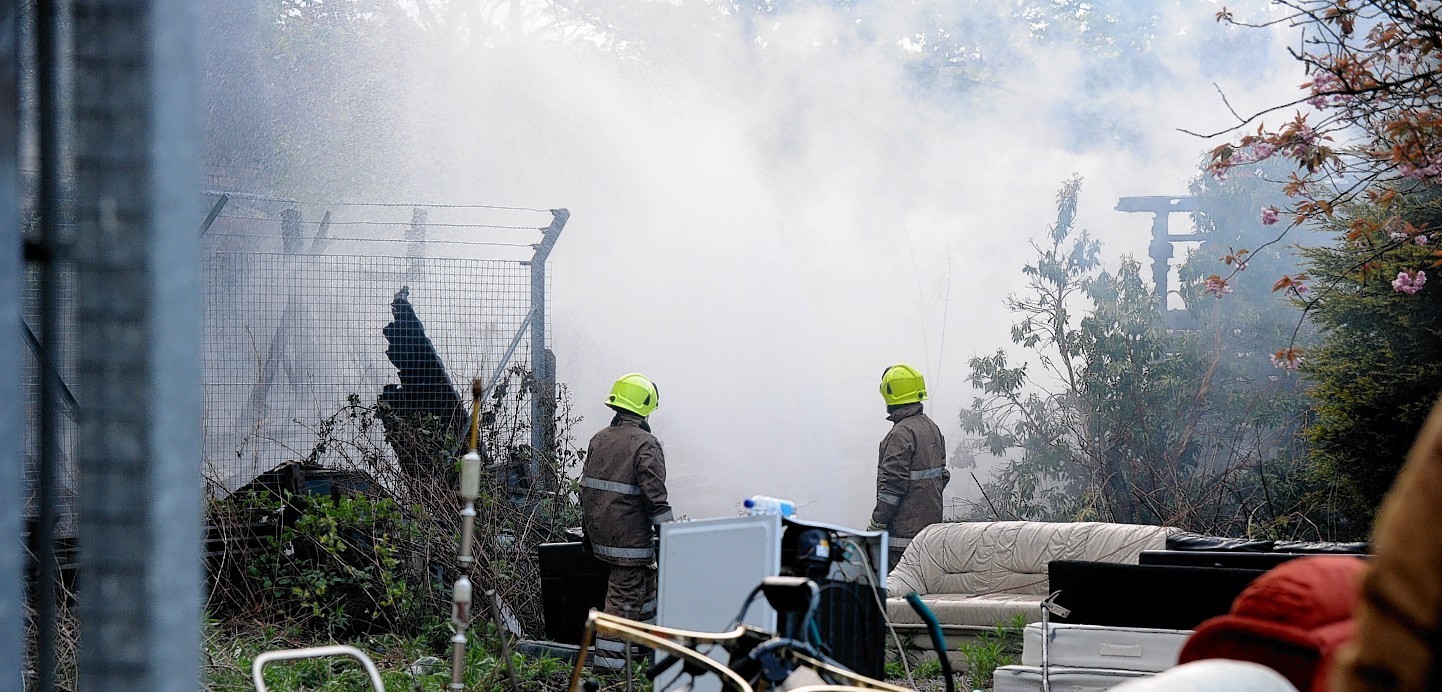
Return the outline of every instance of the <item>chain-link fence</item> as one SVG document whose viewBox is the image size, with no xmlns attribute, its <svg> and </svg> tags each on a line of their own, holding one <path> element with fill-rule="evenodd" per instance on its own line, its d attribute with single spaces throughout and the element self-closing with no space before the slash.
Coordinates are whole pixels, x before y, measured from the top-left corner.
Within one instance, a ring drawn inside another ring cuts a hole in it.
<svg viewBox="0 0 1442 692">
<path fill-rule="evenodd" d="M 536 298 L 544 302 L 545 280 L 537 293 L 531 263 L 543 219 L 560 232 L 548 210 L 376 204 L 338 205 L 334 214 L 321 204 L 298 212 L 306 203 L 232 192 L 204 236 L 204 471 L 211 494 L 225 496 L 286 461 L 305 461 L 315 450 L 317 424 L 357 399 L 362 406 L 376 407 L 381 421 L 426 414 L 445 420 L 462 411 L 472 377 L 490 383 L 508 364 L 530 369 Z M 57 359 L 59 374 L 56 460 L 58 536 L 74 534 L 79 409 L 74 357 L 76 300 L 73 271 L 62 261 L 57 272 Z M 44 346 L 39 265 L 30 262 L 26 270 L 22 327 L 28 344 L 24 372 L 27 517 L 36 518 L 42 384 L 39 356 Z M 26 237 L 34 231 L 35 176 L 26 176 Z M 383 441 L 385 430 L 375 430 L 377 448 L 395 449 Z"/>
<path fill-rule="evenodd" d="M 75 273 L 68 264 L 56 263 L 55 268 L 56 354 L 59 391 L 54 394 L 57 403 L 55 465 L 55 497 L 56 535 L 73 536 L 75 528 L 76 485 L 75 460 L 78 449 L 78 407 L 75 394 L 76 347 L 75 316 Z M 44 346 L 44 328 L 42 302 L 42 272 L 40 263 L 26 262 L 20 327 L 26 344 L 22 385 L 25 399 L 25 517 L 30 520 L 39 516 L 39 468 L 43 441 L 41 428 L 42 384 L 41 356 Z M 24 198 L 23 227 L 26 241 L 39 241 L 38 206 L 39 175 L 26 171 L 22 176 Z M 73 181 L 65 177 L 61 184 L 62 209 L 68 209 L 73 197 Z M 60 230 L 62 237 L 69 233 L 72 219 L 63 218 Z"/>
<path fill-rule="evenodd" d="M 475 231 L 485 231 L 488 238 L 536 235 L 537 227 L 459 222 L 452 208 L 449 220 L 431 221 L 432 209 L 387 207 L 324 213 L 320 220 L 305 220 L 295 208 L 265 210 L 266 201 L 243 200 L 218 218 L 224 227 L 207 238 L 203 375 L 205 468 L 211 492 L 223 497 L 284 462 L 319 458 L 319 423 L 354 402 L 377 409 L 377 418 L 388 426 L 419 417 L 440 422 L 437 432 L 462 429 L 470 379 L 492 382 L 509 364 L 527 367 L 531 363 L 534 291 L 529 243 L 474 241 Z M 408 458 L 407 446 L 392 439 L 389 446 L 401 464 L 435 462 Z M 446 232 L 473 232 L 469 240 L 447 240 Z M 379 449 L 388 429 L 368 431 Z M 508 253 L 525 258 L 495 259 L 483 256 Z"/>
<path fill-rule="evenodd" d="M 224 495 L 286 460 L 306 460 L 317 441 L 314 426 L 346 405 L 352 394 L 367 404 L 451 418 L 468 380 L 478 376 L 486 382 L 511 352 L 512 361 L 529 362 L 529 341 L 514 338 L 525 328 L 530 308 L 529 271 L 517 262 L 470 259 L 421 259 L 418 264 L 404 257 L 290 255 L 266 253 L 217 253 L 207 257 L 204 368 L 206 473 L 215 490 Z"/>
</svg>

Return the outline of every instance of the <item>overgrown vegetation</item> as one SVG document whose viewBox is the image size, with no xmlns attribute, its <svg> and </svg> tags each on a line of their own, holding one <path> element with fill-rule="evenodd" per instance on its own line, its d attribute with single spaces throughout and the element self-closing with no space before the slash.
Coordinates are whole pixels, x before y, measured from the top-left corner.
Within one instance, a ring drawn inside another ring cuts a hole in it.
<svg viewBox="0 0 1442 692">
<path fill-rule="evenodd" d="M 1295 377 L 1268 366 L 1263 344 L 1284 328 L 1295 328 L 1297 311 L 1265 290 L 1219 302 L 1217 288 L 1193 272 L 1182 271 L 1186 315 L 1166 314 L 1136 260 L 1125 256 L 1115 269 L 1102 269 L 1100 244 L 1073 223 L 1082 181 L 1074 177 L 1057 196 L 1058 217 L 1037 247 L 1037 259 L 1022 270 L 1029 278 L 1028 291 L 1007 299 L 1007 307 L 1020 317 L 1010 337 L 1023 351 L 1019 356 L 1002 350 L 971 360 L 969 382 L 982 393 L 960 418 L 973 450 L 989 452 L 1006 460 L 983 487 L 984 499 L 970 508 L 974 518 L 1111 521 L 1168 525 L 1224 535 L 1267 534 L 1314 537 L 1326 533 L 1313 522 L 1294 468 L 1305 457 L 1299 434 L 1309 403 Z M 1211 249 L 1237 231 L 1198 224 L 1204 248 Z"/>
<path fill-rule="evenodd" d="M 450 661 L 445 656 L 451 631 L 444 621 L 436 619 L 424 627 L 422 633 L 412 637 L 378 634 L 345 641 L 362 649 L 376 662 L 387 690 L 447 691 L 450 680 Z M 256 624 L 237 635 L 236 628 L 212 622 L 206 628 L 205 689 L 218 691 L 252 689 L 251 664 L 264 651 L 316 645 L 306 631 Z M 264 668 L 267 688 L 280 691 L 325 690 L 367 690 L 369 683 L 362 669 L 352 659 L 339 657 L 273 663 Z M 505 688 L 508 672 L 494 627 L 479 621 L 471 634 L 465 667 L 467 690 L 495 690 Z M 532 659 L 513 653 L 512 667 L 516 672 L 521 690 L 562 690 L 570 675 L 570 665 L 555 658 Z"/>
<path fill-rule="evenodd" d="M 1337 516 L 1348 519 L 1347 532 L 1362 538 L 1427 415 L 1442 392 L 1442 293 L 1426 289 L 1413 295 L 1397 290 L 1393 284 L 1411 267 L 1429 264 L 1434 251 L 1417 243 L 1383 252 L 1344 240 L 1352 217 L 1379 216 L 1378 208 L 1360 204 L 1349 207 L 1331 226 L 1338 235 L 1337 244 L 1305 250 L 1308 270 L 1326 289 L 1310 307 L 1310 315 L 1324 331 L 1323 344 L 1313 352 L 1305 371 L 1316 387 L 1317 421 L 1308 431 L 1318 471 L 1337 492 L 1331 499 Z M 1416 228 L 1436 228 L 1442 220 L 1442 197 L 1434 188 L 1416 190 L 1391 210 Z"/>
<path fill-rule="evenodd" d="M 207 685 L 227 690 L 229 677 L 246 671 L 255 654 L 266 649 L 316 645 L 336 641 L 358 644 L 384 661 L 388 679 L 407 689 L 449 681 L 449 660 L 433 671 L 415 661 L 449 655 L 451 585 L 459 573 L 460 502 L 455 488 L 435 483 L 454 467 L 461 440 L 438 440 L 426 447 L 437 450 L 434 469 L 417 478 L 414 463 L 403 470 L 387 446 L 395 431 L 381 435 L 380 411 L 352 395 L 344 407 L 314 425 L 315 443 L 295 470 L 308 480 L 303 487 L 279 488 L 257 483 L 210 505 L 210 518 L 226 548 L 211 565 L 214 585 L 209 606 L 216 619 L 211 628 Z M 575 424 L 564 388 L 556 398 L 553 455 L 538 454 L 530 447 L 529 406 L 532 383 L 526 371 L 514 368 L 483 404 L 480 449 L 485 466 L 481 498 L 476 502 L 475 565 L 467 571 L 476 587 L 468 682 L 475 689 L 494 689 L 505 671 L 487 591 L 495 591 L 507 635 L 538 634 L 542 626 L 535 547 L 542 542 L 565 540 L 565 529 L 580 524 L 576 484 L 568 473 L 581 459 L 569 432 Z M 359 670 L 333 660 L 276 666 L 277 689 L 349 689 Z M 519 663 L 518 676 L 533 689 L 555 689 L 562 666 L 554 660 Z"/>
<path fill-rule="evenodd" d="M 1022 650 L 1024 629 L 1027 623 L 1025 616 L 1017 615 L 1007 621 L 996 623 L 992 629 L 981 632 L 973 639 L 957 645 L 956 651 L 965 663 L 965 668 L 954 668 L 953 672 L 958 688 L 978 689 L 991 688 L 994 683 L 994 672 L 998 667 L 1017 664 Z M 931 683 L 945 677 L 939 658 L 922 661 L 908 672 L 905 664 L 899 658 L 886 662 L 885 675 L 890 682 L 907 685 L 908 680 L 914 680 L 921 689 L 932 689 Z M 942 689 L 939 685 L 933 688 Z"/>
<path fill-rule="evenodd" d="M 958 650 L 967 662 L 967 672 L 973 688 L 991 688 L 994 683 L 994 672 L 999 667 L 1017 664 L 1022 647 L 1024 630 L 1027 623 L 1024 616 L 1018 615 L 1009 620 L 995 625 L 991 630 L 983 632 L 973 641 L 966 642 L 959 645 Z"/>
</svg>

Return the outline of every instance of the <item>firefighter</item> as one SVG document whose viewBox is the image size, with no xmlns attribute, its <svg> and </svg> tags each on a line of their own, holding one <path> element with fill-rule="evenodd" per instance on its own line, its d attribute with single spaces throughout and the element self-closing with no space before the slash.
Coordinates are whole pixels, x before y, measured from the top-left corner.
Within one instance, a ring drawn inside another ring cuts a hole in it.
<svg viewBox="0 0 1442 692">
<path fill-rule="evenodd" d="M 889 564 L 895 568 L 911 539 L 927 526 L 942 521 L 942 493 L 951 476 L 945 466 L 945 445 L 943 436 L 937 425 L 924 414 L 922 401 L 928 398 L 923 376 L 913 366 L 898 364 L 887 368 L 882 375 L 880 388 L 892 427 L 880 444 L 878 461 L 877 498 L 871 521 L 871 530 L 887 530 L 890 534 Z"/>
<path fill-rule="evenodd" d="M 605 404 L 616 412 L 610 424 L 591 438 L 580 481 L 584 532 L 592 553 L 611 567 L 604 609 L 606 613 L 648 623 L 655 621 L 657 585 L 653 536 L 659 531 L 659 525 L 673 519 L 666 486 L 666 467 L 662 449 L 646 419 L 658 407 L 658 388 L 642 374 L 626 374 L 616 381 Z M 597 640 L 597 653 L 620 655 L 622 644 L 611 640 Z"/>
</svg>

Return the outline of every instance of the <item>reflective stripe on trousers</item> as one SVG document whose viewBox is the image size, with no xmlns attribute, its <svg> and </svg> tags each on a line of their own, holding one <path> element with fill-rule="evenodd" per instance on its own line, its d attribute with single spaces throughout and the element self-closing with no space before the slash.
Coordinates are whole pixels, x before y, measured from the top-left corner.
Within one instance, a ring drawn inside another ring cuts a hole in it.
<svg viewBox="0 0 1442 692">
<path fill-rule="evenodd" d="M 629 559 L 647 559 L 654 557 L 654 549 L 651 545 L 643 548 L 628 548 L 608 546 L 592 542 L 592 550 L 596 555 L 616 558 Z"/>
</svg>

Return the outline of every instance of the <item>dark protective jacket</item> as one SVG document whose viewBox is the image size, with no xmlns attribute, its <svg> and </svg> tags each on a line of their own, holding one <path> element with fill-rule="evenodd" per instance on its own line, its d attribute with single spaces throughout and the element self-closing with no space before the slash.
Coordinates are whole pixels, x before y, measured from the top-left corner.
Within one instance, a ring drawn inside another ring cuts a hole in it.
<svg viewBox="0 0 1442 692">
<path fill-rule="evenodd" d="M 945 466 L 945 443 L 942 433 L 932 420 L 924 414 L 922 403 L 901 406 L 887 417 L 895 424 L 880 444 L 877 485 L 877 503 L 872 516 L 872 524 L 886 526 L 891 535 L 891 548 L 904 548 L 911 538 L 927 526 L 942 521 L 942 492 L 951 477 Z"/>
<path fill-rule="evenodd" d="M 667 498 L 665 463 L 661 446 L 645 425 L 643 417 L 625 411 L 617 413 L 609 426 L 596 434 L 590 441 L 581 481 L 581 497 L 584 529 L 596 556 L 603 561 L 619 565 L 649 565 L 655 560 L 652 536 L 655 526 L 672 520 L 672 511 Z"/>
</svg>

